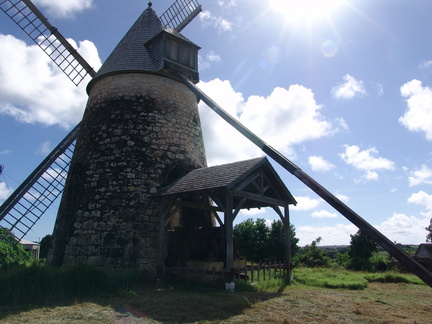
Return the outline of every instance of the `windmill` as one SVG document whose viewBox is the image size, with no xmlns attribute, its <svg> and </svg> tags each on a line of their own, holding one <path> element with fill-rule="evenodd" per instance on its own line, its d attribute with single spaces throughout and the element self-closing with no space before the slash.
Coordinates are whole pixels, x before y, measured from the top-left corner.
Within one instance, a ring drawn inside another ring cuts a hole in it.
<svg viewBox="0 0 432 324">
<path fill-rule="evenodd" d="M 156 70 L 150 74 L 158 74 L 177 81 L 184 85 L 198 98 L 204 102 L 230 124 L 260 148 L 275 161 L 305 184 L 414 273 L 432 287 L 432 275 L 342 202 L 280 153 L 262 140 L 228 114 L 195 85 L 198 81 L 198 73 L 196 69 L 196 53 L 198 47 L 178 33 L 200 12 L 201 6 L 195 1 L 178 1 L 159 19 L 166 25 L 154 35 L 148 35 L 145 45 Z M 10 227 L 24 236 L 39 219 L 52 202 L 63 190 L 66 172 L 72 182 L 81 182 L 83 172 L 79 166 L 69 171 L 71 156 L 75 148 L 77 137 L 84 132 L 83 127 L 90 135 L 91 131 L 87 123 L 84 127 L 80 124 L 68 135 L 17 190 L 0 208 L 0 220 L 7 223 Z M 53 60 L 68 76 L 77 85 L 87 73 L 94 78 L 88 86 L 89 93 L 96 91 L 100 80 L 107 80 L 101 76 L 119 74 L 113 67 L 123 64 L 114 55 L 110 63 L 105 63 L 97 75 L 88 65 L 29 0 L 0 1 L 0 8 L 20 26 Z M 172 170 L 171 176 L 178 177 L 189 171 L 192 166 L 204 165 L 205 161 L 200 154 L 200 143 L 196 144 L 196 161 L 185 167 Z M 104 240 L 109 241 L 109 237 L 92 237 L 91 232 L 94 227 L 107 225 L 90 223 L 82 224 L 82 232 L 88 231 L 87 239 L 97 241 Z M 71 209 L 79 193 L 72 190 L 63 195 L 70 196 L 69 203 L 65 210 Z M 88 217 L 96 205 L 89 204 L 88 209 L 81 217 Z M 64 242 L 60 244 L 60 249 L 73 249 L 74 247 Z M 99 104 L 98 100 L 90 98 L 88 107 Z M 161 60 L 153 60 L 162 52 L 167 55 Z M 149 16 L 147 17 L 157 30 L 157 22 Z M 60 217 L 68 228 L 74 224 L 67 224 L 67 217 Z M 132 172 L 123 174 L 123 176 L 132 178 L 136 175 Z M 94 173 L 94 182 L 98 182 L 101 176 Z M 112 142 L 107 141 L 102 145 L 111 146 Z M 109 157 L 105 155 L 105 166 L 109 161 Z M 123 140 L 134 143 L 126 136 Z M 139 244 L 152 244 L 148 242 L 137 242 Z M 178 48 L 185 49 L 182 53 L 178 52 Z M 174 32 L 169 32 L 167 28 L 172 28 Z M 95 209 L 95 217 L 99 217 Z M 127 43 L 120 45 L 127 47 Z M 146 184 L 151 187 L 150 181 Z M 86 185 L 92 187 L 91 183 Z"/>
</svg>

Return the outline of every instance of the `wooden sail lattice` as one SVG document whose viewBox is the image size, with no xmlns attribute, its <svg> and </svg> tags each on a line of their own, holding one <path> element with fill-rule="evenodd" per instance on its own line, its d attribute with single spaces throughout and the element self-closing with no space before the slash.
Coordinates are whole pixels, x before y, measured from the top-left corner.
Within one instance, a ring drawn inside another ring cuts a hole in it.
<svg viewBox="0 0 432 324">
<path fill-rule="evenodd" d="M 0 207 L 0 227 L 9 229 L 19 241 L 32 229 L 32 228 L 52 205 L 58 197 L 63 191 L 72 156 L 79 127 L 78 124 L 45 159 L 19 187 L 13 193 Z"/>
<path fill-rule="evenodd" d="M 69 78 L 75 85 L 79 85 L 82 80 L 89 74 L 94 77 L 95 73 L 91 67 L 81 56 L 76 50 L 58 31 L 55 27 L 53 27 L 38 9 L 34 5 L 30 0 L 8 0 L 0 2 L 0 9 L 4 12 L 43 50 L 52 60 Z"/>
<path fill-rule="evenodd" d="M 200 13 L 202 9 L 200 4 L 195 0 L 176 0 L 159 18 L 165 28 L 170 29 L 174 29 L 179 32 L 183 29 Z"/>
</svg>

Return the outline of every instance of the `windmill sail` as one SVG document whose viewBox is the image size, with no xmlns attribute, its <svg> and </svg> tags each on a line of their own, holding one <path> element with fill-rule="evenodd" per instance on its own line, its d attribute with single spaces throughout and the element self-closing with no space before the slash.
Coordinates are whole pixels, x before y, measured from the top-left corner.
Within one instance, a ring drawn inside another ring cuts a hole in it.
<svg viewBox="0 0 432 324">
<path fill-rule="evenodd" d="M 35 170 L 5 202 L 0 207 L 0 227 L 7 228 L 11 230 L 17 239 L 22 239 L 30 230 L 55 201 L 58 196 L 62 193 L 70 164 L 77 134 L 79 129 L 79 125 L 77 125 L 44 160 Z"/>
<path fill-rule="evenodd" d="M 69 78 L 77 86 L 87 75 L 94 76 L 95 72 L 93 69 L 68 41 L 60 34 L 56 28 L 52 26 L 44 16 L 30 0 L 12 0 L 0 1 L 0 9 L 4 12 L 32 39 L 52 60 Z"/>
<path fill-rule="evenodd" d="M 270 146 L 231 116 L 200 90 L 197 86 L 184 76 L 179 73 L 179 77 L 188 88 L 220 116 L 232 126 L 289 172 L 295 176 L 317 194 L 377 243 L 385 250 L 398 260 L 400 263 L 410 270 L 427 284 L 432 287 L 432 273 L 430 272 L 399 248 L 386 237 L 336 197 L 279 152 Z"/>
<path fill-rule="evenodd" d="M 165 28 L 169 29 L 171 28 L 176 30 L 179 32 L 187 26 L 202 10 L 201 5 L 195 0 L 176 0 L 159 18 Z"/>
<path fill-rule="evenodd" d="M 22 239 L 50 207 L 63 191 L 66 177 L 70 164 L 79 128 L 78 124 L 65 138 L 6 201 L 0 207 L 0 227 L 10 228 L 18 239 Z M 94 77 L 96 73 L 88 63 L 48 20 L 30 0 L 0 0 L 0 9 L 12 19 L 53 61 L 69 78 L 76 86 L 88 75 Z M 186 27 L 189 22 L 201 12 L 201 7 L 196 0 L 177 0 L 160 18 L 166 28 L 173 28 L 179 31 Z"/>
</svg>

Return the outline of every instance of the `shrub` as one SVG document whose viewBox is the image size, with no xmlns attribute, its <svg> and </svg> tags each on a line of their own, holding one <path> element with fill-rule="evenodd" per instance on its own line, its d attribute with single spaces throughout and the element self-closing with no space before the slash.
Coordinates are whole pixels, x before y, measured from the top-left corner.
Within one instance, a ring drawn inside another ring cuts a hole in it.
<svg viewBox="0 0 432 324">
<path fill-rule="evenodd" d="M 31 261 L 31 254 L 24 250 L 23 246 L 20 244 L 9 230 L 4 228 L 0 228 L 0 268 L 6 267 L 14 263 L 23 263 Z"/>
<path fill-rule="evenodd" d="M 331 259 L 327 256 L 326 252 L 318 248 L 318 245 L 321 240 L 321 237 L 318 237 L 316 240 L 312 241 L 312 243 L 300 249 L 299 253 L 293 258 L 295 266 L 308 267 L 330 267 Z"/>
</svg>

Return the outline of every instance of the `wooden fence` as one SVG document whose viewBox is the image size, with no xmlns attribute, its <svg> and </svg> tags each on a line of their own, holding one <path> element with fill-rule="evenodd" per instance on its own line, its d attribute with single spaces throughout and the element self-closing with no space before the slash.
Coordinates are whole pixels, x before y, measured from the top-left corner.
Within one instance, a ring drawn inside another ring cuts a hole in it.
<svg viewBox="0 0 432 324">
<path fill-rule="evenodd" d="M 187 281 L 201 281 L 210 282 L 214 285 L 217 281 L 230 282 L 236 279 L 244 280 L 247 282 L 258 282 L 272 279 L 278 277 L 289 277 L 291 274 L 290 267 L 284 263 L 271 263 L 262 265 L 252 264 L 234 267 L 230 273 L 213 267 L 209 270 L 201 267 L 181 267 L 169 268 L 168 270 L 176 275 L 181 279 Z"/>
</svg>

